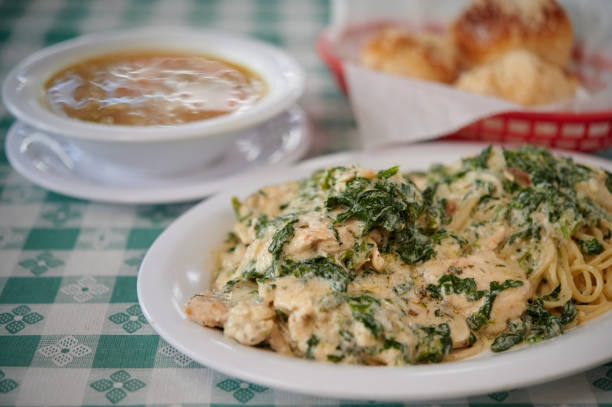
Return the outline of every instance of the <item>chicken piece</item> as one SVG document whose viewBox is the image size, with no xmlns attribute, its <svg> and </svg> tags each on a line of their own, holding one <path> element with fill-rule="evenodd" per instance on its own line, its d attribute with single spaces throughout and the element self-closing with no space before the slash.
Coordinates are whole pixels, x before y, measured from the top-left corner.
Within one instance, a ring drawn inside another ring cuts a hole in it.
<svg viewBox="0 0 612 407">
<path fill-rule="evenodd" d="M 183 308 L 185 313 L 190 320 L 202 325 L 210 327 L 223 327 L 228 317 L 229 309 L 229 305 L 224 296 L 211 292 L 206 292 L 206 293 L 195 295 L 187 301 Z"/>
<path fill-rule="evenodd" d="M 521 281 L 522 285 L 504 290 L 498 294 L 493 303 L 488 324 L 481 329 L 487 334 L 495 334 L 505 330 L 507 321 L 518 318 L 525 311 L 530 293 L 530 285 L 523 272 L 517 264 L 505 261 L 492 252 L 480 252 L 464 258 L 443 260 L 435 260 L 424 263 L 420 268 L 423 273 L 425 287 L 429 284 L 437 285 L 441 276 L 455 272 L 460 279 L 473 278 L 478 290 L 489 291 L 491 282 L 495 281 L 501 284 L 507 280 Z M 452 309 L 454 313 L 466 318 L 477 312 L 484 303 L 484 298 L 477 301 L 470 301 L 462 294 L 445 294 L 443 300 L 444 305 Z"/>
<path fill-rule="evenodd" d="M 384 259 L 380 253 L 376 244 L 373 244 L 371 252 L 371 261 L 373 268 L 381 273 L 384 269 L 386 264 Z"/>
<path fill-rule="evenodd" d="M 274 217 L 281 214 L 280 204 L 292 201 L 298 191 L 298 182 L 289 182 L 278 185 L 263 187 L 257 192 L 247 197 L 241 205 L 241 216 L 245 215 L 251 211 L 255 214 L 265 214 L 270 217 Z"/>
<path fill-rule="evenodd" d="M 592 178 L 587 181 L 583 181 L 576 183 L 575 188 L 580 198 L 587 197 L 591 199 L 596 203 L 607 211 L 612 213 L 612 195 L 606 186 L 605 188 L 607 176 L 605 173 L 593 173 Z"/>
<path fill-rule="evenodd" d="M 469 346 L 471 332 L 464 318 L 453 317 L 448 323 L 450 329 L 453 349 L 457 349 Z"/>
<path fill-rule="evenodd" d="M 415 184 L 418 189 L 422 191 L 423 190 L 427 187 L 427 178 L 426 174 L 422 173 L 408 173 L 408 178 Z"/>
<path fill-rule="evenodd" d="M 288 321 L 288 334 L 290 339 L 302 353 L 306 353 L 307 349 L 307 342 L 312 335 L 315 328 L 313 321 L 313 313 L 294 312 L 290 314 Z"/>
<path fill-rule="evenodd" d="M 369 329 L 361 322 L 356 322 L 353 326 L 352 332 L 354 336 L 354 340 L 356 345 L 362 347 L 371 347 L 377 345 L 377 340 Z"/>
<path fill-rule="evenodd" d="M 425 308 L 415 303 L 411 303 L 409 308 L 412 319 L 417 325 L 428 326 L 432 325 L 432 323 L 439 324 L 444 322 L 448 324 L 450 330 L 453 347 L 455 349 L 465 347 L 469 345 L 471 331 L 464 317 L 455 315 L 445 315 L 439 316 L 435 314 L 438 308 L 433 306 Z"/>
<path fill-rule="evenodd" d="M 272 264 L 273 258 L 272 254 L 268 250 L 269 246 L 269 242 L 259 239 L 248 246 L 241 261 L 235 270 L 243 270 L 252 266 L 254 261 L 257 271 L 262 272 L 268 268 Z"/>
<path fill-rule="evenodd" d="M 275 313 L 269 306 L 248 301 L 242 301 L 230 309 L 227 319 L 224 325 L 224 335 L 246 345 L 256 345 L 267 339 L 272 333 L 275 323 Z"/>
<path fill-rule="evenodd" d="M 522 286 L 505 290 L 499 293 L 493 304 L 490 316 L 492 322 L 483 327 L 483 331 L 488 334 L 497 334 L 506 329 L 508 321 L 517 319 L 525 312 L 527 305 L 527 300 L 529 296 L 530 286 L 526 280 Z"/>
<path fill-rule="evenodd" d="M 338 182 L 344 184 L 353 179 L 357 177 L 369 179 L 373 179 L 377 173 L 371 169 L 359 168 L 355 168 L 354 171 L 348 171 L 343 174 L 338 178 Z"/>
<path fill-rule="evenodd" d="M 304 228 L 299 228 L 295 230 L 293 238 L 290 241 L 285 248 L 285 253 L 289 256 L 301 254 L 311 248 L 317 243 L 323 241 L 328 241 L 334 239 L 333 232 L 325 227 L 324 226 L 323 222 L 319 222 Z"/>
<path fill-rule="evenodd" d="M 256 237 L 256 233 L 254 225 L 248 226 L 244 222 L 240 222 L 235 224 L 232 231 L 236 235 L 240 242 L 246 245 L 250 245 L 254 241 Z"/>
<path fill-rule="evenodd" d="M 298 279 L 292 276 L 288 276 L 277 279 L 274 302 L 274 307 L 288 314 L 287 330 L 285 334 L 288 338 L 301 352 L 305 352 L 307 347 L 307 342 L 317 327 L 322 332 L 318 337 L 322 338 L 326 335 L 322 333 L 328 326 L 333 326 L 335 330 L 335 324 L 329 324 L 326 318 L 331 315 L 320 312 L 320 309 L 328 306 L 323 299 L 327 298 L 330 291 L 329 282 L 315 278 L 308 281 L 306 285 Z M 314 322 L 319 322 L 322 325 L 316 326 Z M 315 315 L 321 320 L 315 321 Z"/>
<path fill-rule="evenodd" d="M 352 248 L 354 243 L 354 237 L 349 227 L 343 225 L 335 229 L 338 237 L 331 227 L 331 220 L 315 216 L 304 218 L 294 225 L 294 235 L 290 242 L 284 247 L 285 254 L 289 257 L 295 259 L 311 258 L 317 255 L 334 254 Z"/>
<path fill-rule="evenodd" d="M 483 236 L 487 236 L 486 240 L 482 238 L 480 242 L 479 242 L 484 250 L 489 250 L 493 251 L 499 247 L 500 243 L 506 241 L 510 233 L 509 228 L 503 225 L 490 224 L 485 226 L 481 232 Z"/>
<path fill-rule="evenodd" d="M 313 314 L 317 305 L 318 300 L 329 293 L 330 289 L 328 282 L 316 278 L 309 280 L 307 284 L 292 276 L 280 277 L 276 282 L 276 287 L 274 301 L 275 307 L 289 314 L 295 311 L 304 314 Z"/>
<path fill-rule="evenodd" d="M 222 272 L 226 272 L 231 274 L 231 272 L 241 261 L 244 257 L 246 252 L 247 247 L 243 244 L 237 244 L 232 251 L 228 251 L 228 250 L 224 248 L 214 253 L 216 265 L 216 269 Z"/>
<path fill-rule="evenodd" d="M 291 349 L 290 345 L 287 340 L 283 335 L 281 329 L 275 324 L 272 330 L 268 339 L 271 349 L 280 354 L 287 355 L 292 355 L 293 353 Z"/>
</svg>

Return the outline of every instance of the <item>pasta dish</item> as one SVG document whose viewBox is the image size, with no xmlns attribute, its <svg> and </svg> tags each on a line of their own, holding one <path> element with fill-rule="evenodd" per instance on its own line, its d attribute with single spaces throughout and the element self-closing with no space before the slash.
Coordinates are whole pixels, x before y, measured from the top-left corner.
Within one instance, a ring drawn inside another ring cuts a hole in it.
<svg viewBox="0 0 612 407">
<path fill-rule="evenodd" d="M 183 307 L 188 318 L 207 327 L 223 328 L 224 335 L 240 343 L 302 358 L 339 363 L 374 365 L 402 365 L 450 361 L 472 356 L 488 348 L 496 352 L 549 339 L 612 309 L 612 175 L 605 170 L 588 167 L 538 147 L 526 146 L 515 149 L 486 149 L 449 166 L 435 164 L 427 172 L 402 173 L 397 166 L 378 171 L 352 166 L 341 166 L 315 171 L 309 178 L 262 188 L 243 200 L 231 200 L 238 220 L 217 254 L 211 291 L 194 295 Z"/>
</svg>

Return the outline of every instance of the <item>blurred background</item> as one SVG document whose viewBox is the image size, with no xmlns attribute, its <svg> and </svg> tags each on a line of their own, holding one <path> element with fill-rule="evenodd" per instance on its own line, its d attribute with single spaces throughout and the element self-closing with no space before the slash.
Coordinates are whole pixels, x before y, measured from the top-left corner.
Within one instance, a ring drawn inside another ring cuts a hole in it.
<svg viewBox="0 0 612 407">
<path fill-rule="evenodd" d="M 138 267 L 146 251 L 164 228 L 195 203 L 131 205 L 117 205 L 77 199 L 54 193 L 31 183 L 12 169 L 5 155 L 4 136 L 15 120 L 0 102 L 0 405 L 109 405 L 114 404 L 203 405 L 355 405 L 349 402 L 308 397 L 250 384 L 208 369 L 183 355 L 158 336 L 142 315 L 136 293 Z M 306 72 L 305 92 L 298 102 L 308 116 L 314 138 L 306 157 L 359 148 L 356 122 L 348 100 L 314 50 L 317 37 L 330 23 L 333 8 L 327 0 L 0 0 L 0 81 L 21 60 L 39 49 L 83 34 L 108 30 L 157 26 L 219 29 L 255 37 L 280 47 L 294 57 Z M 608 364 L 560 381 L 523 389 L 511 390 L 452 401 L 455 405 L 540 404 L 610 405 L 612 401 L 612 366 Z M 71 346 L 89 350 L 62 365 L 56 360 L 58 345 L 71 352 Z M 128 380 L 135 385 L 128 392 L 109 390 Z M 612 148 L 596 153 L 612 159 Z M 18 319 L 20 323 L 7 326 Z M 83 294 L 88 289 L 95 293 Z"/>
</svg>

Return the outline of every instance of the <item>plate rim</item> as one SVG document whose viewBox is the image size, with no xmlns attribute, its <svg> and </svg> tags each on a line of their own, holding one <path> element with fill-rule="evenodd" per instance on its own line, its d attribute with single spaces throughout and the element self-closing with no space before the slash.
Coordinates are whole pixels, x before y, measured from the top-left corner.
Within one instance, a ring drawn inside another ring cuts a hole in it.
<svg viewBox="0 0 612 407">
<path fill-rule="evenodd" d="M 155 330 L 170 344 L 196 361 L 221 372 L 246 380 L 284 390 L 305 394 L 335 398 L 394 401 L 445 399 L 486 393 L 512 388 L 529 386 L 571 375 L 612 359 L 612 349 L 605 345 L 608 333 L 612 327 L 612 314 L 608 313 L 604 316 L 588 322 L 562 336 L 545 342 L 544 348 L 538 345 L 526 346 L 500 354 L 491 353 L 460 361 L 440 364 L 399 367 L 373 367 L 338 365 L 309 361 L 266 352 L 241 345 L 224 338 L 215 339 L 213 344 L 219 351 L 225 348 L 232 359 L 237 352 L 251 362 L 247 370 L 241 369 L 248 363 L 226 365 L 224 360 L 217 354 L 205 357 L 197 350 L 185 345 L 186 341 L 167 329 L 145 290 L 154 276 L 155 266 L 159 261 L 159 250 L 166 242 L 176 238 L 176 234 L 195 217 L 206 218 L 206 210 L 217 205 L 227 206 L 227 212 L 232 212 L 225 200 L 230 193 L 226 192 L 215 196 L 195 206 L 177 219 L 162 233 L 147 252 L 139 269 L 137 287 L 139 302 L 145 316 Z M 282 178 L 345 160 L 352 160 L 369 153 L 357 151 L 329 155 L 308 160 L 290 168 L 285 174 L 274 174 L 263 172 L 248 175 L 251 180 L 259 176 Z M 421 384 L 434 377 L 448 380 L 467 374 L 473 380 L 471 385 L 443 390 L 424 387 L 406 390 L 388 385 L 390 380 L 416 381 Z M 589 347 L 578 349 L 579 363 L 574 362 L 570 367 L 548 357 L 586 340 L 592 342 Z M 399 151 L 412 148 L 434 150 L 441 146 L 457 146 L 459 150 L 484 148 L 488 143 L 461 143 L 437 142 L 401 147 Z M 368 378 L 367 382 L 352 386 L 346 384 L 340 389 L 333 389 L 324 381 L 341 375 L 343 379 Z M 562 151 L 561 154 L 612 169 L 612 162 L 596 157 Z M 502 378 L 490 375 L 502 369 L 511 369 L 520 360 L 524 361 L 523 376 L 506 375 Z M 288 365 L 291 372 L 273 376 L 264 376 L 268 370 Z M 188 332 L 212 332 L 186 320 L 182 320 Z M 243 183 L 244 179 L 236 179 L 225 191 L 231 191 L 234 186 Z M 309 377 L 308 383 L 295 383 L 298 377 Z M 261 180 L 252 184 L 252 190 L 269 181 Z M 201 336 L 211 339 L 212 335 L 202 334 Z M 379 154 L 387 149 L 379 149 Z M 234 191 L 248 193 L 252 191 Z"/>
<path fill-rule="evenodd" d="M 10 127 L 7 132 L 4 145 L 7 158 L 14 170 L 31 182 L 48 190 L 79 199 L 88 200 L 93 202 L 131 205 L 142 204 L 167 204 L 194 201 L 217 193 L 222 187 L 235 178 L 239 177 L 254 169 L 246 168 L 217 180 L 197 182 L 175 186 L 151 186 L 139 187 L 135 185 L 108 186 L 81 178 L 74 174 L 68 178 L 53 174 L 44 173 L 33 166 L 31 160 L 27 159 L 20 151 L 15 132 L 19 125 L 29 125 L 17 119 Z M 276 168 L 290 165 L 303 157 L 311 146 L 313 137 L 311 124 L 304 110 L 297 104 L 285 111 L 297 113 L 300 118 L 301 140 L 297 147 L 281 158 L 278 162 L 271 164 L 265 164 L 256 170 Z M 198 175 L 199 171 L 195 171 L 188 176 Z M 182 180 L 179 175 L 176 180 Z"/>
</svg>

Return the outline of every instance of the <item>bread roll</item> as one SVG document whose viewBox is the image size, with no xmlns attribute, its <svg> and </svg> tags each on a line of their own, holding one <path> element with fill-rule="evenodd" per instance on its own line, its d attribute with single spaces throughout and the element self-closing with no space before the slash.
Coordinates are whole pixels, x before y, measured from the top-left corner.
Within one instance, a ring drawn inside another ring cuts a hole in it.
<svg viewBox="0 0 612 407">
<path fill-rule="evenodd" d="M 361 58 L 362 64 L 369 68 L 382 71 L 387 73 L 446 83 L 450 83 L 456 79 L 458 64 L 452 41 L 448 37 L 426 34 L 413 35 L 396 29 L 386 29 L 377 33 L 365 46 L 362 51 Z"/>
<path fill-rule="evenodd" d="M 507 51 L 514 49 L 527 49 L 544 60 L 560 67 L 566 67 L 571 55 L 573 40 L 573 32 L 570 20 L 561 6 L 554 0 L 474 0 L 452 24 L 452 34 L 463 64 L 468 68 L 491 61 Z"/>
<path fill-rule="evenodd" d="M 507 53 L 492 62 L 462 73 L 456 83 L 457 88 L 467 91 L 501 98 L 526 106 L 552 103 L 574 96 L 578 85 L 577 80 L 555 65 L 544 61 L 535 55 L 525 50 L 515 50 Z"/>
</svg>

